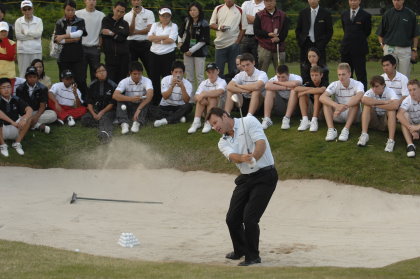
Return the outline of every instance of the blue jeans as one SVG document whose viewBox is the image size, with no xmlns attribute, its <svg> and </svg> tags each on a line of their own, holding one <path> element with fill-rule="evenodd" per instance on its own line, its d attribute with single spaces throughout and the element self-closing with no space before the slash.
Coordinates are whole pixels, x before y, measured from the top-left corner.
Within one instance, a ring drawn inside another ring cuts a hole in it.
<svg viewBox="0 0 420 279">
<path fill-rule="evenodd" d="M 236 68 L 236 64 L 235 61 L 240 52 L 240 45 L 238 44 L 234 44 L 232 45 L 222 49 L 216 49 L 215 51 L 215 55 L 216 63 L 218 66 L 220 70 L 220 75 L 223 79 L 224 77 L 224 73 L 225 65 L 227 62 L 228 66 L 228 70 L 229 74 L 234 74 Z"/>
</svg>

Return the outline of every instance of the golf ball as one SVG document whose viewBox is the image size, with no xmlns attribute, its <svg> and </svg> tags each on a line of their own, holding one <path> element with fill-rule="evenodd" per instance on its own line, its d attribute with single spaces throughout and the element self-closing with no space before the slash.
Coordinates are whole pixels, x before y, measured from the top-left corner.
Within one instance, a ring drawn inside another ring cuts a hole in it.
<svg viewBox="0 0 420 279">
<path fill-rule="evenodd" d="M 74 251 L 76 252 L 80 252 L 80 249 L 75 249 Z"/>
<path fill-rule="evenodd" d="M 124 112 L 126 109 L 126 105 L 121 105 L 121 108 Z"/>
</svg>

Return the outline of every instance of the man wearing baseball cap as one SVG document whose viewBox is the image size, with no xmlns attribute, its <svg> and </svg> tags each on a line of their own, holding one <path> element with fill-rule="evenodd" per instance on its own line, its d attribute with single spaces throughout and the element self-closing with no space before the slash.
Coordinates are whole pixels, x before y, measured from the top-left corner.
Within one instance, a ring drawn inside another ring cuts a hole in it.
<svg viewBox="0 0 420 279">
<path fill-rule="evenodd" d="M 2 21 L 0 24 L 0 77 L 15 78 L 16 74 L 15 69 L 15 63 L 14 63 L 16 56 L 16 45 L 14 41 L 8 39 L 9 26 L 7 22 Z"/>
</svg>

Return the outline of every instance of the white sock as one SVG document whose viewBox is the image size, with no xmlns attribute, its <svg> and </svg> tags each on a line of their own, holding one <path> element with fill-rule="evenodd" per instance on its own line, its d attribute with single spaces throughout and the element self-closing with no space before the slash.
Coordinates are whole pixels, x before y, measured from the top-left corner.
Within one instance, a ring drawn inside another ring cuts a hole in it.
<svg viewBox="0 0 420 279">
<path fill-rule="evenodd" d="M 199 117 L 194 117 L 193 123 L 198 123 L 196 124 L 201 123 L 201 118 Z"/>
<path fill-rule="evenodd" d="M 308 116 L 303 116 L 302 119 L 304 121 L 308 121 Z"/>
<path fill-rule="evenodd" d="M 252 116 L 254 115 L 248 112 L 247 116 Z"/>
<path fill-rule="evenodd" d="M 282 118 L 289 119 L 291 119 L 289 117 L 285 116 Z"/>
<path fill-rule="evenodd" d="M 312 117 L 312 120 L 310 121 L 317 121 L 319 119 L 316 117 Z"/>
</svg>

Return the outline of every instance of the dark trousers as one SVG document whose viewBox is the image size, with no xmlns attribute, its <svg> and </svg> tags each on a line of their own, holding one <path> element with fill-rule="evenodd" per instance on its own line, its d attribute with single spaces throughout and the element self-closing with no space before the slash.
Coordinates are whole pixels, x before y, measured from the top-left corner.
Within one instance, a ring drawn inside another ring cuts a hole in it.
<svg viewBox="0 0 420 279">
<path fill-rule="evenodd" d="M 303 44 L 300 48 L 300 57 L 301 71 L 301 75 L 303 75 L 304 66 L 303 68 L 304 63 L 307 61 L 307 53 L 309 48 L 314 47 L 318 49 L 320 53 L 320 59 L 319 61 L 321 65 L 327 65 L 326 62 L 326 52 L 325 48 L 321 48 L 314 43 L 307 37 L 307 38 Z"/>
<path fill-rule="evenodd" d="M 133 117 L 139 105 L 139 103 L 126 102 L 118 102 L 117 105 L 117 112 L 116 110 L 117 119 L 120 124 L 123 123 L 130 123 L 133 121 Z M 149 109 L 149 105 L 148 103 L 141 111 L 136 120 L 136 121 L 140 123 L 141 126 L 144 126 L 146 123 Z M 126 110 L 122 110 L 121 107 L 122 104 L 126 105 Z"/>
<path fill-rule="evenodd" d="M 349 53 L 341 53 L 341 62 L 344 62 L 349 64 L 351 68 L 351 73 L 353 78 L 353 73 L 355 72 L 358 81 L 362 82 L 366 92 L 367 88 L 367 81 L 366 60 L 366 55 L 364 54 L 357 53 L 351 52 L 347 52 Z"/>
<path fill-rule="evenodd" d="M 115 56 L 112 54 L 109 55 L 105 54 L 105 63 L 107 70 L 109 79 L 113 81 L 117 84 L 123 79 L 127 77 L 128 76 L 129 66 L 129 55 L 128 53 L 125 55 L 121 55 Z"/>
<path fill-rule="evenodd" d="M 86 100 L 86 96 L 87 92 L 86 80 L 82 77 L 86 76 L 83 73 L 83 63 L 82 61 L 79 61 L 75 62 L 57 62 L 59 70 L 59 71 L 60 76 L 61 74 L 64 70 L 69 69 L 73 73 L 74 81 L 76 82 L 77 86 L 81 93 L 83 102 L 87 101 Z"/>
<path fill-rule="evenodd" d="M 133 40 L 129 40 L 130 62 L 137 61 L 140 59 L 146 71 L 148 76 L 150 75 L 150 65 L 149 67 L 150 52 L 151 42 L 147 40 L 141 41 Z"/>
<path fill-rule="evenodd" d="M 258 42 L 255 37 L 254 35 L 244 35 L 240 44 L 240 54 L 246 53 L 250 53 L 254 56 L 255 60 L 255 65 L 259 65 L 258 62 Z"/>
<path fill-rule="evenodd" d="M 162 55 L 158 55 L 150 51 L 150 58 L 149 62 L 150 68 L 150 78 L 152 82 L 154 91 L 152 103 L 153 105 L 158 106 L 160 103 L 162 97 L 161 94 L 161 85 L 160 83 L 162 78 L 166 76 L 171 74 L 171 69 L 172 65 L 175 60 L 175 51 Z"/>
<path fill-rule="evenodd" d="M 192 103 L 187 103 L 187 104 L 176 106 L 162 106 L 154 107 L 153 115 L 152 118 L 156 120 L 166 118 L 169 124 L 173 124 L 178 123 L 183 116 L 185 116 L 185 117 L 192 111 L 193 107 Z"/>
<path fill-rule="evenodd" d="M 115 111 L 112 110 L 107 112 L 103 115 L 99 121 L 95 119 L 94 118 L 90 112 L 88 112 L 81 117 L 81 123 L 83 126 L 90 127 L 99 127 L 98 134 L 102 131 L 106 132 L 110 135 L 112 135 L 113 127 L 113 122 L 115 118 Z"/>
<path fill-rule="evenodd" d="M 235 254 L 240 255 L 245 254 L 245 260 L 253 260 L 259 257 L 259 237 L 260 233 L 259 226 L 259 222 L 267 206 L 276 187 L 278 177 L 276 168 L 265 171 L 258 171 L 254 174 L 248 175 L 240 174 L 235 180 L 236 187 L 233 192 L 231 199 L 229 208 L 226 219 L 232 241 Z"/>
<path fill-rule="evenodd" d="M 101 56 L 100 48 L 96 46 L 89 47 L 85 46 L 83 46 L 83 72 L 84 76 L 83 77 L 85 81 L 87 78 L 87 70 L 89 66 L 90 78 L 92 82 L 95 78 L 96 80 L 95 71 L 98 66 L 100 62 L 100 54 Z"/>
</svg>

